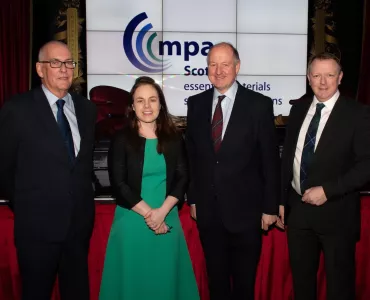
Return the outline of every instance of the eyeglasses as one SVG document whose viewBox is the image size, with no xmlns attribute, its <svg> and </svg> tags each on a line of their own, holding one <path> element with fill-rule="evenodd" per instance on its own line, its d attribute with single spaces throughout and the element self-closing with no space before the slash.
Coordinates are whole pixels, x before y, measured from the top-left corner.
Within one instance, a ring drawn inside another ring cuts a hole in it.
<svg viewBox="0 0 370 300">
<path fill-rule="evenodd" d="M 39 61 L 39 63 L 49 63 L 51 68 L 61 68 L 62 66 L 62 64 L 64 64 L 66 68 L 70 69 L 74 69 L 76 67 L 77 63 L 77 62 L 71 60 L 62 62 L 63 61 L 55 60 L 51 60 L 49 61 Z"/>
</svg>

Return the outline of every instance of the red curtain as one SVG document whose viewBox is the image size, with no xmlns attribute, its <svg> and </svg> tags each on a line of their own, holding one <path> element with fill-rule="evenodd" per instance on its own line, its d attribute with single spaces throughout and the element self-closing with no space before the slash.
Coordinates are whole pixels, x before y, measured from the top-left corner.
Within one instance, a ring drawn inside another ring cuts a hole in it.
<svg viewBox="0 0 370 300">
<path fill-rule="evenodd" d="M 361 61 L 359 82 L 357 99 L 361 102 L 366 104 L 370 104 L 370 45 L 370 0 L 364 0 L 364 15 L 363 20 L 364 18 L 363 33 L 362 54 Z"/>
<path fill-rule="evenodd" d="M 6 99 L 15 94 L 27 91 L 29 87 L 30 55 L 30 12 L 30 0 L 13 0 L 9 1 L 1 1 L 0 6 L 0 108 Z"/>
</svg>

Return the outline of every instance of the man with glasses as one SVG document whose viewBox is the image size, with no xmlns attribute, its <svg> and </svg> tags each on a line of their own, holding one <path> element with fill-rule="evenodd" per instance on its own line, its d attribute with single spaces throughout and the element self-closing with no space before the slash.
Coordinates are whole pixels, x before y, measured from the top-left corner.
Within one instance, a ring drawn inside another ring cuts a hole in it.
<svg viewBox="0 0 370 300">
<path fill-rule="evenodd" d="M 14 226 L 15 241 L 22 283 L 22 300 L 50 300 L 53 286 L 58 275 L 60 293 L 63 300 L 89 300 L 89 292 L 87 260 L 89 242 L 92 232 L 94 217 L 94 194 L 92 186 L 92 161 L 96 115 L 96 108 L 93 103 L 81 96 L 68 91 L 72 83 L 74 69 L 76 65 L 68 48 L 64 43 L 53 41 L 43 46 L 39 52 L 39 60 L 36 64 L 37 73 L 41 79 L 41 86 L 24 94 L 18 95 L 6 102 L 0 112 L 0 193 L 10 200 L 10 205 L 14 212 Z"/>
</svg>

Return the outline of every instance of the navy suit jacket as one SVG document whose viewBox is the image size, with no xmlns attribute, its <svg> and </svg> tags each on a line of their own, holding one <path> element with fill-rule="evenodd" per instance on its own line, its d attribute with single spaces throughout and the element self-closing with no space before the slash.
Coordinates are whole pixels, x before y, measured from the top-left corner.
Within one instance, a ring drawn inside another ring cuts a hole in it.
<svg viewBox="0 0 370 300">
<path fill-rule="evenodd" d="M 323 206 L 306 205 L 307 217 L 313 220 L 320 232 L 334 232 L 338 231 L 358 235 L 360 226 L 360 214 L 359 189 L 370 180 L 370 109 L 352 99 L 340 95 L 328 119 L 316 148 L 313 161 L 308 174 L 307 183 L 307 188 L 318 186 L 322 186 L 328 200 Z M 298 197 L 291 197 L 292 192 L 293 164 L 298 138 L 302 124 L 313 100 L 313 97 L 305 97 L 294 104 L 291 109 L 284 145 L 282 159 L 282 193 L 281 202 L 290 212 L 294 205 L 303 205 Z M 298 226 L 305 226 L 302 222 L 306 219 L 296 214 L 295 220 L 288 220 Z"/>
<path fill-rule="evenodd" d="M 196 204 L 198 226 L 207 227 L 221 220 L 228 230 L 236 232 L 252 227 L 261 228 L 261 213 L 272 214 L 277 214 L 279 201 L 279 155 L 277 142 L 276 129 L 274 125 L 273 104 L 271 99 L 256 92 L 249 90 L 238 84 L 238 89 L 228 125 L 219 151 L 215 153 L 212 140 L 211 131 L 212 106 L 214 89 L 210 89 L 188 99 L 188 109 L 186 139 L 189 158 L 190 172 L 190 184 L 187 196 L 189 204 Z"/>
<path fill-rule="evenodd" d="M 94 133 L 96 114 L 96 108 L 94 104 L 80 95 L 72 94 L 79 131 L 81 137 L 80 150 L 74 164 L 70 162 L 67 150 L 59 128 L 45 94 L 40 87 L 23 94 L 14 97 L 6 102 L 0 112 L 0 194 L 8 199 L 14 212 L 15 224 L 15 242 L 30 240 L 53 242 L 63 241 L 72 226 L 75 233 L 89 238 L 93 227 L 94 213 L 94 195 L 92 184 Z"/>
</svg>

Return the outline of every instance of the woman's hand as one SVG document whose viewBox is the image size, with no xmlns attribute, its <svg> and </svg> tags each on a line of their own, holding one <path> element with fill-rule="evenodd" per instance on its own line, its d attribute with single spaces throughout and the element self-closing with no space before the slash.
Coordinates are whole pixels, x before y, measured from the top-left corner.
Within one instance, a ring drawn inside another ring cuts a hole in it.
<svg viewBox="0 0 370 300">
<path fill-rule="evenodd" d="M 155 234 L 159 235 L 160 234 L 165 234 L 170 231 L 169 230 L 168 224 L 167 226 L 166 223 L 163 222 L 161 226 L 156 230 L 155 229 Z"/>
<path fill-rule="evenodd" d="M 146 224 L 147 224 L 149 228 L 155 231 L 159 229 L 164 222 L 164 220 L 168 213 L 164 208 L 161 207 L 157 209 L 153 209 L 150 211 L 144 216 Z"/>
</svg>

